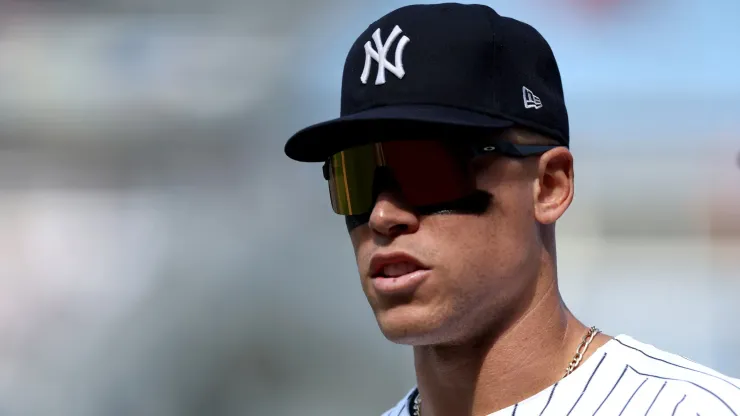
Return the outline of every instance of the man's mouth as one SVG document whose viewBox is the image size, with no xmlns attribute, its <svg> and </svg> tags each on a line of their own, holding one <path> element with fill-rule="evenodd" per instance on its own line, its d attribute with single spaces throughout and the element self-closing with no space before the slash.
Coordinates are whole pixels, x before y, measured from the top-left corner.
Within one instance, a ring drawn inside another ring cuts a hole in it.
<svg viewBox="0 0 740 416">
<path fill-rule="evenodd" d="M 401 252 L 394 252 L 390 253 L 377 254 L 372 257 L 370 262 L 369 269 L 371 277 L 386 277 L 388 278 L 397 277 L 414 272 L 418 270 L 428 268 L 411 255 Z"/>
<path fill-rule="evenodd" d="M 394 253 L 380 254 L 373 256 L 370 267 L 371 272 L 372 284 L 375 289 L 376 293 L 386 296 L 411 295 L 430 274 L 430 269 L 412 256 L 401 252 Z"/>
<path fill-rule="evenodd" d="M 419 266 L 410 262 L 404 262 L 393 263 L 385 265 L 378 274 L 377 274 L 372 277 L 389 278 L 399 277 L 404 275 L 409 274 L 422 269 Z"/>
</svg>

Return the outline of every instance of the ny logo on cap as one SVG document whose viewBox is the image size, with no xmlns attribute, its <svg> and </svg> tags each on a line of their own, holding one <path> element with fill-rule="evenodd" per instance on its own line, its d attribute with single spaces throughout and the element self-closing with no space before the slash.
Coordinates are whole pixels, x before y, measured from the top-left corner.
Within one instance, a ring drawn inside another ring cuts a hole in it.
<svg viewBox="0 0 740 416">
<path fill-rule="evenodd" d="M 385 70 L 388 70 L 401 80 L 405 74 L 402 61 L 404 48 L 410 40 L 407 36 L 403 36 L 398 43 L 395 54 L 395 60 L 394 65 L 387 61 L 387 54 L 396 39 L 403 31 L 397 24 L 384 44 L 381 39 L 381 33 L 379 28 L 373 33 L 372 38 L 375 44 L 375 50 L 370 41 L 365 43 L 364 48 L 366 54 L 364 68 L 360 79 L 363 84 L 367 84 L 371 66 L 372 60 L 375 60 L 378 64 L 378 69 L 375 82 L 375 85 L 383 85 L 386 81 L 385 74 Z"/>
</svg>

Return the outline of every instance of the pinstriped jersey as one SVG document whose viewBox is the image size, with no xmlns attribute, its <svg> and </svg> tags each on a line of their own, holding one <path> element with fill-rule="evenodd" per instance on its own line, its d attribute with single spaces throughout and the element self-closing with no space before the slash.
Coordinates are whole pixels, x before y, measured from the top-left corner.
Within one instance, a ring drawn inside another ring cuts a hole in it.
<svg viewBox="0 0 740 416">
<path fill-rule="evenodd" d="M 623 416 L 647 415 L 658 416 L 738 416 L 740 412 L 740 379 L 732 378 L 680 356 L 662 351 L 654 346 L 642 343 L 626 335 L 620 335 L 611 340 L 597 350 L 570 375 L 557 383 L 521 402 L 488 416 L 580 416 L 584 415 Z M 414 388 L 395 406 L 381 416 L 409 416 L 413 400 L 418 391 Z"/>
</svg>

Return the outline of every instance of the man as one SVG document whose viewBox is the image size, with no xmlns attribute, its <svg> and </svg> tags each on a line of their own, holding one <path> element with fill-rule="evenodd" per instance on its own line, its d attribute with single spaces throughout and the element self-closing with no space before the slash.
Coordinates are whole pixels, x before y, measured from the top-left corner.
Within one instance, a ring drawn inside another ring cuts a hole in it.
<svg viewBox="0 0 740 416">
<path fill-rule="evenodd" d="M 736 415 L 740 410 L 740 381 L 626 336 L 609 337 L 577 320 L 562 302 L 556 272 L 555 224 L 570 205 L 574 192 L 573 156 L 569 151 L 569 126 L 558 67 L 549 45 L 535 29 L 480 5 L 441 4 L 408 6 L 395 10 L 369 26 L 351 48 L 344 68 L 340 118 L 303 129 L 288 141 L 285 154 L 298 161 L 323 162 L 333 210 L 345 216 L 363 287 L 383 335 L 392 341 L 413 346 L 418 385 L 385 414 L 436 416 L 489 415 L 707 415 Z"/>
</svg>

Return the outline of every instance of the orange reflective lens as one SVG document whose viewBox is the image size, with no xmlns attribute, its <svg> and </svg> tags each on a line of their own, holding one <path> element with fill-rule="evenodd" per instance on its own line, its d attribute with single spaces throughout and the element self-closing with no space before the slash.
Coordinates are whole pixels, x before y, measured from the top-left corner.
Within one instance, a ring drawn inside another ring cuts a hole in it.
<svg viewBox="0 0 740 416">
<path fill-rule="evenodd" d="M 475 188 L 464 157 L 460 152 L 440 141 L 430 141 L 411 140 L 377 143 L 351 148 L 333 155 L 326 166 L 332 206 L 335 212 L 342 215 L 357 215 L 369 212 L 372 208 L 379 193 L 390 190 L 397 192 L 402 201 L 414 207 L 433 205 L 453 201 L 471 194 Z M 388 175 L 381 175 L 384 171 Z"/>
</svg>

